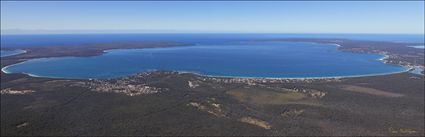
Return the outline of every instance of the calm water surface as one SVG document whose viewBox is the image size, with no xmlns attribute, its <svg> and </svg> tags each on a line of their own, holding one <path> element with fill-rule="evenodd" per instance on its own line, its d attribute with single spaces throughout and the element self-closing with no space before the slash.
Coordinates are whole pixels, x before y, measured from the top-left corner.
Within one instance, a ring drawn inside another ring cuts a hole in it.
<svg viewBox="0 0 425 137">
<path fill-rule="evenodd" d="M 1 35 L 1 47 L 4 48 L 29 47 L 36 46 L 53 46 L 51 45 L 60 46 L 76 45 L 89 44 L 104 43 L 119 42 L 146 42 L 144 41 L 153 42 L 162 41 L 181 42 L 185 42 L 199 44 L 220 44 L 235 41 L 239 41 L 260 39 L 281 38 L 339 38 L 361 40 L 386 41 L 397 42 L 405 42 L 424 43 L 424 35 L 390 34 L 384 35 L 386 34 L 269 34 L 265 33 L 261 34 L 218 34 L 199 33 L 197 34 L 175 34 L 65 34 L 43 35 Z"/>
<path fill-rule="evenodd" d="M 99 56 L 89 57 L 67 57 L 40 59 L 29 60 L 23 63 L 13 65 L 2 69 L 10 73 L 25 73 L 40 76 L 53 77 L 80 78 L 96 78 L 101 79 L 125 76 L 145 71 L 160 70 L 186 71 L 215 76 L 252 77 L 288 78 L 311 77 L 326 77 L 345 76 L 368 75 L 391 73 L 404 71 L 404 68 L 397 66 L 385 64 L 378 60 L 383 56 L 376 54 L 362 54 L 337 51 L 337 47 L 333 45 L 306 43 L 284 42 L 271 42 L 269 43 L 243 43 L 221 44 L 203 44 L 195 46 L 165 48 L 113 50 L 107 51 L 107 53 Z"/>
</svg>

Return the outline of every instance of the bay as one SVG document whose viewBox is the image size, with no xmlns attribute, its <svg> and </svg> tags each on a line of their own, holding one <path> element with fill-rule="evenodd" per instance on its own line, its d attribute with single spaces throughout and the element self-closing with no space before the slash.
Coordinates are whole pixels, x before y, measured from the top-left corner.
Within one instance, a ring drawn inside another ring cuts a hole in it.
<svg viewBox="0 0 425 137">
<path fill-rule="evenodd" d="M 323 77 L 339 77 L 352 76 L 373 75 L 393 73 L 405 71 L 405 68 L 398 66 L 386 64 L 379 60 L 384 55 L 374 54 L 367 54 L 344 52 L 338 51 L 336 45 L 326 44 L 305 43 L 295 42 L 259 42 L 257 43 L 233 43 L 211 44 L 202 44 L 194 46 L 140 49 L 119 49 L 106 51 L 104 55 L 89 57 L 63 57 L 35 59 L 3 68 L 4 71 L 10 73 L 25 73 L 35 76 L 86 79 L 90 78 L 101 79 L 113 78 L 131 75 L 137 73 L 155 70 L 192 72 L 204 75 L 216 76 L 239 77 L 276 78 L 300 78 Z"/>
</svg>

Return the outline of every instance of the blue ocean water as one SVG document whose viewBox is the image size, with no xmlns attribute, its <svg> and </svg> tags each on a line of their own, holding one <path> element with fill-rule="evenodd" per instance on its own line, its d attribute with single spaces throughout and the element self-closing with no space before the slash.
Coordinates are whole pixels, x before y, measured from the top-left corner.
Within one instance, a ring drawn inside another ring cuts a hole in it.
<svg viewBox="0 0 425 137">
<path fill-rule="evenodd" d="M 50 77 L 83 78 L 96 78 L 101 79 L 119 77 L 134 74 L 139 72 L 157 70 L 188 71 L 206 75 L 219 76 L 246 77 L 296 78 L 303 77 L 328 77 L 345 76 L 370 75 L 399 72 L 405 70 L 401 67 L 382 63 L 379 59 L 384 56 L 376 54 L 364 54 L 344 52 L 338 51 L 335 45 L 318 44 L 310 43 L 282 42 L 263 42 L 261 43 L 243 43 L 221 44 L 203 44 L 194 46 L 161 48 L 139 49 L 125 49 L 111 50 L 104 54 L 99 56 L 87 57 L 67 57 L 36 59 L 17 64 L 5 68 L 2 70 L 12 73 L 26 73 L 34 75 Z"/>
<path fill-rule="evenodd" d="M 1 55 L 0 53 L 1 56 L 0 57 L 4 57 L 16 55 L 21 54 L 27 52 L 24 50 L 1 50 Z"/>
<path fill-rule="evenodd" d="M 185 42 L 199 44 L 219 44 L 238 41 L 274 38 L 338 38 L 362 40 L 386 41 L 397 42 L 407 42 L 424 43 L 424 35 L 390 34 L 227 34 L 209 34 L 205 33 L 195 34 L 179 34 L 174 34 L 65 34 L 43 35 L 1 35 L 1 48 L 15 48 L 20 47 L 43 46 L 64 46 L 73 45 L 92 44 L 99 43 L 122 42 L 162 41 L 181 42 Z"/>
</svg>

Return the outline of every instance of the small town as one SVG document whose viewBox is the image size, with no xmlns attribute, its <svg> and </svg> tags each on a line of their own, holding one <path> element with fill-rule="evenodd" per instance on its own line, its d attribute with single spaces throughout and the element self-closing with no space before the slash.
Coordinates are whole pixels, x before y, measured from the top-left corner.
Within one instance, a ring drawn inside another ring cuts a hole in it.
<svg viewBox="0 0 425 137">
<path fill-rule="evenodd" d="M 169 90 L 165 88 L 158 88 L 142 84 L 133 85 L 131 84 L 127 84 L 126 80 L 121 80 L 114 83 L 105 81 L 97 80 L 93 80 L 89 82 L 85 82 L 83 86 L 89 88 L 94 91 L 101 92 L 107 92 L 122 93 L 131 96 L 133 96 L 145 94 L 153 94 L 158 93 Z"/>
</svg>

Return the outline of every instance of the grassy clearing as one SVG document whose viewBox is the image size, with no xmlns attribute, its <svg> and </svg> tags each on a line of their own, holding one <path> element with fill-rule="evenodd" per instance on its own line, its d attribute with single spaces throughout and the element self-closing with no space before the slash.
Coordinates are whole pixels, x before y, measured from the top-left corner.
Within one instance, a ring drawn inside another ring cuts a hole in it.
<svg viewBox="0 0 425 137">
<path fill-rule="evenodd" d="M 242 102 L 245 102 L 257 104 L 286 104 L 291 102 L 300 100 L 307 96 L 303 95 L 305 94 L 294 92 L 284 92 L 286 93 L 281 92 L 277 92 L 265 89 L 257 88 L 249 88 L 251 89 L 243 88 L 238 88 L 240 89 L 231 90 L 226 93 L 232 96 L 238 100 Z"/>
<path fill-rule="evenodd" d="M 363 93 L 373 95 L 387 97 L 401 97 L 405 95 L 390 92 L 376 89 L 371 88 L 363 87 L 352 85 L 343 85 L 341 88 L 341 89 L 354 92 Z"/>
</svg>

